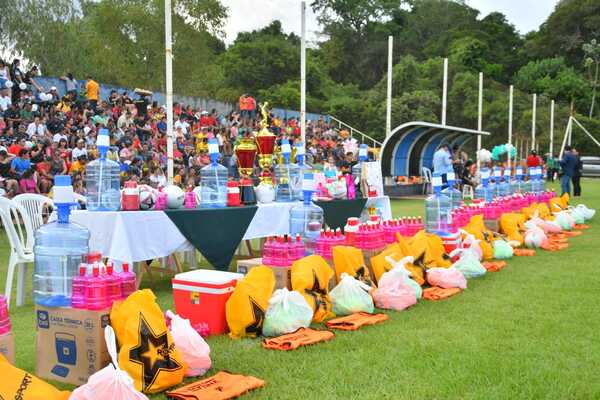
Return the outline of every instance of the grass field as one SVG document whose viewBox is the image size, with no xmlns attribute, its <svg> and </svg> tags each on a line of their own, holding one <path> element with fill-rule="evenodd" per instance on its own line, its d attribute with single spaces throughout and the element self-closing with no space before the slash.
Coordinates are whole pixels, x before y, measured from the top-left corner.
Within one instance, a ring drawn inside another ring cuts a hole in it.
<svg viewBox="0 0 600 400">
<path fill-rule="evenodd" d="M 224 370 L 256 376 L 268 382 L 264 389 L 245 395 L 244 399 L 459 399 L 600 399 L 600 265 L 599 261 L 600 223 L 592 221 L 592 228 L 582 236 L 570 240 L 570 248 L 558 253 L 539 252 L 535 258 L 512 259 L 504 271 L 469 281 L 469 288 L 460 295 L 443 302 L 422 302 L 407 311 L 389 313 L 390 321 L 352 333 L 341 333 L 331 342 L 292 352 L 276 352 L 262 349 L 259 340 L 231 340 L 225 337 L 209 338 L 214 371 Z M 33 308 L 30 299 L 25 307 L 13 308 L 11 314 L 16 340 L 17 366 L 32 372 L 35 368 L 35 328 Z M 580 201 L 594 208 L 600 207 L 600 181 L 584 180 L 584 195 Z M 422 214 L 422 201 L 393 201 L 395 216 Z M 173 306 L 169 281 L 165 279 L 155 284 L 153 288 L 163 309 Z M 0 264 L 6 266 L 9 252 L 5 236 L 0 236 Z M 0 275 L 2 284 L 5 278 L 4 269 Z M 159 395 L 150 398 L 159 399 L 166 397 Z"/>
</svg>

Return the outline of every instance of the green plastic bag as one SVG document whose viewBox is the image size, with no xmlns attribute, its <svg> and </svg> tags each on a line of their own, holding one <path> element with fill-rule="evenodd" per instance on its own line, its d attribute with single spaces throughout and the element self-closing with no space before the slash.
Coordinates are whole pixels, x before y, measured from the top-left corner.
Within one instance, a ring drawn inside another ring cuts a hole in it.
<svg viewBox="0 0 600 400">
<path fill-rule="evenodd" d="M 466 279 L 476 278 L 485 275 L 487 271 L 480 262 L 479 257 L 476 252 L 470 249 L 464 249 L 460 248 L 455 250 L 450 253 L 450 257 L 454 257 L 460 254 L 460 258 L 452 266 L 462 272 Z"/>
<path fill-rule="evenodd" d="M 578 208 L 570 207 L 569 212 L 571 216 L 575 221 L 576 224 L 584 224 L 585 222 L 585 218 L 582 211 Z"/>
<path fill-rule="evenodd" d="M 340 283 L 330 292 L 330 296 L 333 306 L 333 312 L 339 316 L 343 316 L 361 312 L 373 313 L 374 309 L 374 305 L 373 300 L 369 292 L 373 288 L 366 284 L 345 273 L 342 273 Z"/>
<path fill-rule="evenodd" d="M 507 242 L 503 240 L 497 240 L 493 242 L 493 246 L 494 258 L 499 259 L 508 259 L 513 257 L 513 249 L 508 242 Z"/>
<path fill-rule="evenodd" d="M 313 310 L 302 295 L 298 292 L 294 291 L 290 291 L 286 288 L 275 290 L 269 302 L 269 305 L 265 315 L 265 319 L 262 330 L 263 335 L 273 337 L 282 335 L 293 332 L 301 328 L 305 328 L 309 326 L 313 317 Z"/>
</svg>

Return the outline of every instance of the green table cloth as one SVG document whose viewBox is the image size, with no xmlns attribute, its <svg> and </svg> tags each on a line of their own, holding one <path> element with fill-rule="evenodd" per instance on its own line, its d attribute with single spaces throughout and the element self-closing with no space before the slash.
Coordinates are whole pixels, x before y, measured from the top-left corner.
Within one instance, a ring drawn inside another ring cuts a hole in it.
<svg viewBox="0 0 600 400">
<path fill-rule="evenodd" d="M 210 209 L 192 209 L 164 210 L 166 214 L 177 227 L 181 233 L 208 261 L 215 268 L 221 270 L 227 270 L 235 252 L 243 238 L 257 210 L 257 206 L 249 206 L 245 207 L 234 207 Z"/>
<path fill-rule="evenodd" d="M 343 228 L 346 224 L 348 218 L 353 217 L 360 217 L 361 214 L 367 202 L 367 198 L 359 198 L 352 200 L 315 201 L 315 203 L 323 209 L 325 222 L 331 229 Z"/>
</svg>

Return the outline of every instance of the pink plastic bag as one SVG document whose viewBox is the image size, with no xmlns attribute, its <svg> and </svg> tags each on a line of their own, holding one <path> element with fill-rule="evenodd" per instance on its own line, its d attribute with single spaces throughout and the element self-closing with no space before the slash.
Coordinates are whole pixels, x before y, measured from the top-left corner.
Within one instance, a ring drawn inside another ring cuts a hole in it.
<svg viewBox="0 0 600 400">
<path fill-rule="evenodd" d="M 467 289 L 467 282 L 462 272 L 455 268 L 451 267 L 452 268 L 432 268 L 427 270 L 427 280 L 431 286 L 437 286 L 443 288 L 454 288 Z"/>
<path fill-rule="evenodd" d="M 182 355 L 187 367 L 185 375 L 189 377 L 194 376 L 202 376 L 211 368 L 210 348 L 199 333 L 193 328 L 188 320 L 184 319 L 168 310 L 165 313 L 171 322 L 170 329 L 173 340 L 178 350 Z"/>
<path fill-rule="evenodd" d="M 378 288 L 372 294 L 376 307 L 383 309 L 389 309 L 397 311 L 401 311 L 417 303 L 417 298 L 414 288 L 408 285 L 405 281 L 405 275 L 399 268 L 395 268 L 381 275 Z"/>
<path fill-rule="evenodd" d="M 96 399 L 127 400 L 149 400 L 146 396 L 135 389 L 133 379 L 124 371 L 119 368 L 117 360 L 117 356 L 115 334 L 111 326 L 105 327 L 105 338 L 109 354 L 112 360 L 112 364 L 106 367 L 90 376 L 86 384 L 74 390 L 68 400 L 92 400 Z"/>
</svg>

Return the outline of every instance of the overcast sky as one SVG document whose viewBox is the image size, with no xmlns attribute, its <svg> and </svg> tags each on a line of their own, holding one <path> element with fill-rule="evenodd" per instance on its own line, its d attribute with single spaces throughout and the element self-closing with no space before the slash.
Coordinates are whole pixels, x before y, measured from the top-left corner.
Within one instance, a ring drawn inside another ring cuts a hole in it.
<svg viewBox="0 0 600 400">
<path fill-rule="evenodd" d="M 226 41 L 229 44 L 234 40 L 238 32 L 251 30 L 265 26 L 270 22 L 277 19 L 281 20 L 285 31 L 300 33 L 300 0 L 221 0 L 223 4 L 229 7 L 229 19 L 225 27 Z M 510 22 L 523 34 L 536 29 L 543 23 L 553 10 L 557 0 L 466 0 L 467 4 L 480 10 L 483 17 L 493 11 L 499 11 L 505 14 Z M 316 40 L 319 29 L 316 18 L 311 9 L 307 5 L 307 30 L 311 41 Z M 310 5 L 310 0 L 306 2 Z"/>
</svg>

